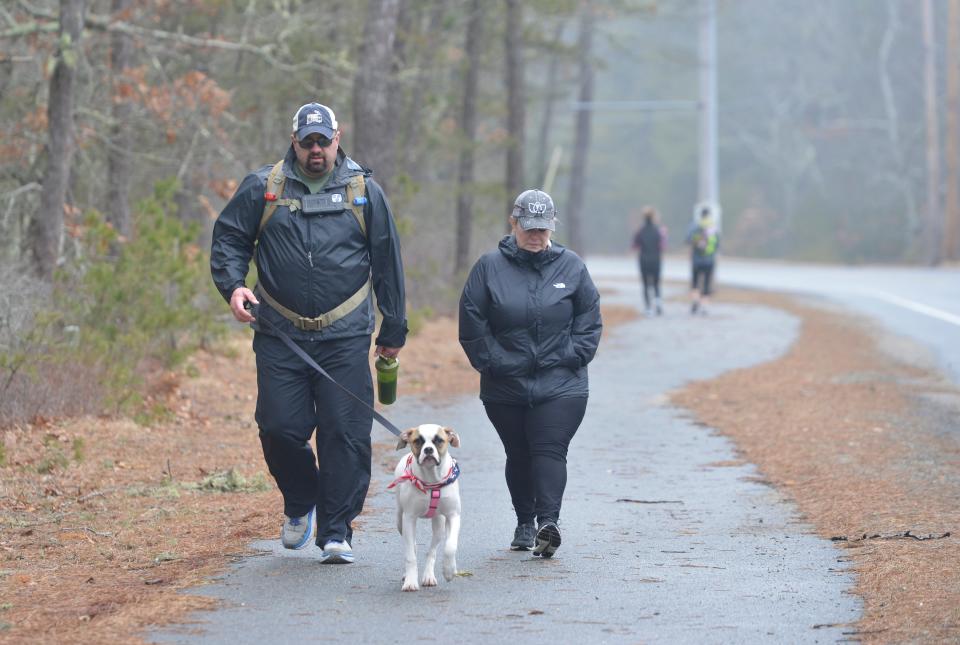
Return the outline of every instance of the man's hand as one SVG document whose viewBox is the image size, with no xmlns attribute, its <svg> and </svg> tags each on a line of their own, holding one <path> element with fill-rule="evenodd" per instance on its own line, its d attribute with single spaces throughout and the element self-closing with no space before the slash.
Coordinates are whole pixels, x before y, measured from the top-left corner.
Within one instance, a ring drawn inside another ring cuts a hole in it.
<svg viewBox="0 0 960 645">
<path fill-rule="evenodd" d="M 260 305 L 258 301 L 251 290 L 245 287 L 238 287 L 233 292 L 230 299 L 230 308 L 236 320 L 243 323 L 255 322 L 255 318 L 244 308 L 245 302 L 250 302 L 256 305 Z"/>
<path fill-rule="evenodd" d="M 397 358 L 401 348 L 392 348 L 378 345 L 375 350 L 375 354 L 387 358 L 393 359 Z"/>
</svg>

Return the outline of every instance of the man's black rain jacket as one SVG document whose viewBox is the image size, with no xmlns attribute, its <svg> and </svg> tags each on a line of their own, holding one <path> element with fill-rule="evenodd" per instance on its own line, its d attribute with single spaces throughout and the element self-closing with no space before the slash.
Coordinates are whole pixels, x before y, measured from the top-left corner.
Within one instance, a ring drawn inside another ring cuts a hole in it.
<svg viewBox="0 0 960 645">
<path fill-rule="evenodd" d="M 335 167 L 322 193 L 341 193 L 344 210 L 335 214 L 308 215 L 279 205 L 256 241 L 265 202 L 265 187 L 272 165 L 265 166 L 245 177 L 238 189 L 219 216 L 214 226 L 211 251 L 211 272 L 217 288 L 227 301 L 236 288 L 244 285 L 251 257 L 255 252 L 259 281 L 269 294 L 285 307 L 305 317 L 315 317 L 333 309 L 349 298 L 372 276 L 372 286 L 383 318 L 376 344 L 391 347 L 403 347 L 406 338 L 405 296 L 399 238 L 388 203 L 379 185 L 369 177 L 370 173 L 339 150 Z M 371 297 L 349 314 L 320 331 L 301 331 L 262 300 L 258 314 L 297 340 L 326 340 L 370 334 L 374 331 L 375 317 Z M 365 174 L 367 203 L 364 207 L 366 237 L 346 200 L 346 188 L 351 176 Z M 308 190 L 294 172 L 295 156 L 292 144 L 284 160 L 283 171 L 286 177 L 282 198 L 300 199 Z M 270 326 L 253 324 L 256 330 L 268 334 Z"/>
<path fill-rule="evenodd" d="M 549 399 L 588 396 L 587 366 L 597 351 L 602 329 L 598 292 L 581 258 L 571 251 L 555 243 L 538 254 L 519 249 L 513 236 L 501 239 L 498 250 L 483 255 L 474 266 L 464 287 L 459 306 L 459 340 L 472 366 L 481 373 L 480 399 L 486 402 L 525 405 L 535 405 Z"/>
</svg>

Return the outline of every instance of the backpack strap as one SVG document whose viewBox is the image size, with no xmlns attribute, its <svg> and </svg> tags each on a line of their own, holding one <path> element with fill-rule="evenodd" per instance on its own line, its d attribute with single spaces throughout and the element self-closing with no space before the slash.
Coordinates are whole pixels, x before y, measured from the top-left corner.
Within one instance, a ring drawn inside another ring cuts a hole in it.
<svg viewBox="0 0 960 645">
<path fill-rule="evenodd" d="M 284 160 L 280 160 L 273 167 L 268 176 L 265 189 L 265 204 L 257 233 L 258 238 L 279 205 L 286 206 L 292 210 L 300 209 L 300 200 L 282 198 L 286 177 L 283 171 Z M 364 214 L 364 207 L 367 202 L 365 183 L 365 177 L 361 174 L 352 176 L 346 188 L 347 198 L 350 203 L 352 211 L 365 237 L 367 236 Z"/>
<path fill-rule="evenodd" d="M 372 281 L 369 277 L 366 282 L 353 294 L 345 301 L 333 309 L 316 317 L 305 317 L 285 307 L 273 298 L 258 281 L 253 292 L 268 303 L 274 310 L 292 323 L 298 329 L 305 331 L 319 331 L 329 326 L 349 314 L 366 301 L 371 291 Z"/>
<path fill-rule="evenodd" d="M 257 238 L 259 238 L 260 234 L 282 201 L 286 205 L 287 200 L 281 200 L 285 184 L 286 177 L 283 171 L 283 166 L 284 160 L 280 159 L 273 167 L 268 176 L 265 189 L 265 204 L 257 233 Z"/>
<path fill-rule="evenodd" d="M 262 298 L 276 311 L 289 320 L 299 329 L 306 331 L 318 331 L 334 323 L 353 311 L 366 300 L 370 293 L 373 279 L 369 278 L 353 295 L 333 309 L 313 318 L 305 317 L 285 307 L 268 294 L 259 281 L 255 288 L 255 293 Z M 279 205 L 287 206 L 292 212 L 300 208 L 300 199 L 281 199 L 286 178 L 282 171 L 283 159 L 274 165 L 267 178 L 265 194 L 265 205 L 257 235 L 257 239 Z M 352 212 L 358 223 L 365 238 L 367 234 L 364 216 L 364 207 L 367 201 L 364 175 L 358 174 L 351 178 L 346 188 L 347 198 L 350 203 Z"/>
<path fill-rule="evenodd" d="M 706 255 L 711 256 L 715 254 L 718 241 L 717 236 L 715 232 L 706 232 L 706 246 L 704 250 Z"/>
<path fill-rule="evenodd" d="M 346 189 L 347 197 L 350 203 L 352 211 L 365 237 L 367 236 L 364 214 L 364 206 L 367 202 L 365 183 L 365 179 L 363 174 L 358 174 L 351 177 Z"/>
</svg>

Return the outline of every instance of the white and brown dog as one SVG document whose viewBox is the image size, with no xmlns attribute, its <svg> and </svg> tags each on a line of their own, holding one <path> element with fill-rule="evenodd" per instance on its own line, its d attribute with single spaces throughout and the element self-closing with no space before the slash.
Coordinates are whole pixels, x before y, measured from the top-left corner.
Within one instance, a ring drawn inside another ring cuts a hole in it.
<svg viewBox="0 0 960 645">
<path fill-rule="evenodd" d="M 402 587 L 402 591 L 416 591 L 421 586 L 437 586 L 437 580 L 434 572 L 438 548 L 446 528 L 446 540 L 444 544 L 443 575 L 448 582 L 457 574 L 456 555 L 459 534 L 461 506 L 459 488 L 459 468 L 447 449 L 451 446 L 459 447 L 459 438 L 452 429 L 433 424 L 424 424 L 402 432 L 397 445 L 398 450 L 408 445 L 411 452 L 400 460 L 395 470 L 396 479 L 388 488 L 396 488 L 397 510 L 397 526 L 405 544 L 405 566 Z M 423 571 L 418 584 L 416 546 L 416 522 L 421 517 L 432 519 L 432 538 Z"/>
</svg>

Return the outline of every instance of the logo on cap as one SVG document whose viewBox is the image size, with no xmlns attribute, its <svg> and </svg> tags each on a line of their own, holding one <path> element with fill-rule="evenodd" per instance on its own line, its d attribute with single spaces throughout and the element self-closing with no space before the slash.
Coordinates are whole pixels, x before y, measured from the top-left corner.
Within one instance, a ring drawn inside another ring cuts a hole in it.
<svg viewBox="0 0 960 645">
<path fill-rule="evenodd" d="M 546 202 L 532 202 L 527 204 L 526 210 L 532 214 L 544 214 L 547 210 L 547 206 Z"/>
<path fill-rule="evenodd" d="M 309 103 L 300 107 L 293 117 L 292 130 L 299 140 L 313 132 L 318 132 L 329 138 L 333 137 L 338 128 L 336 116 L 330 108 L 318 103 Z"/>
</svg>

